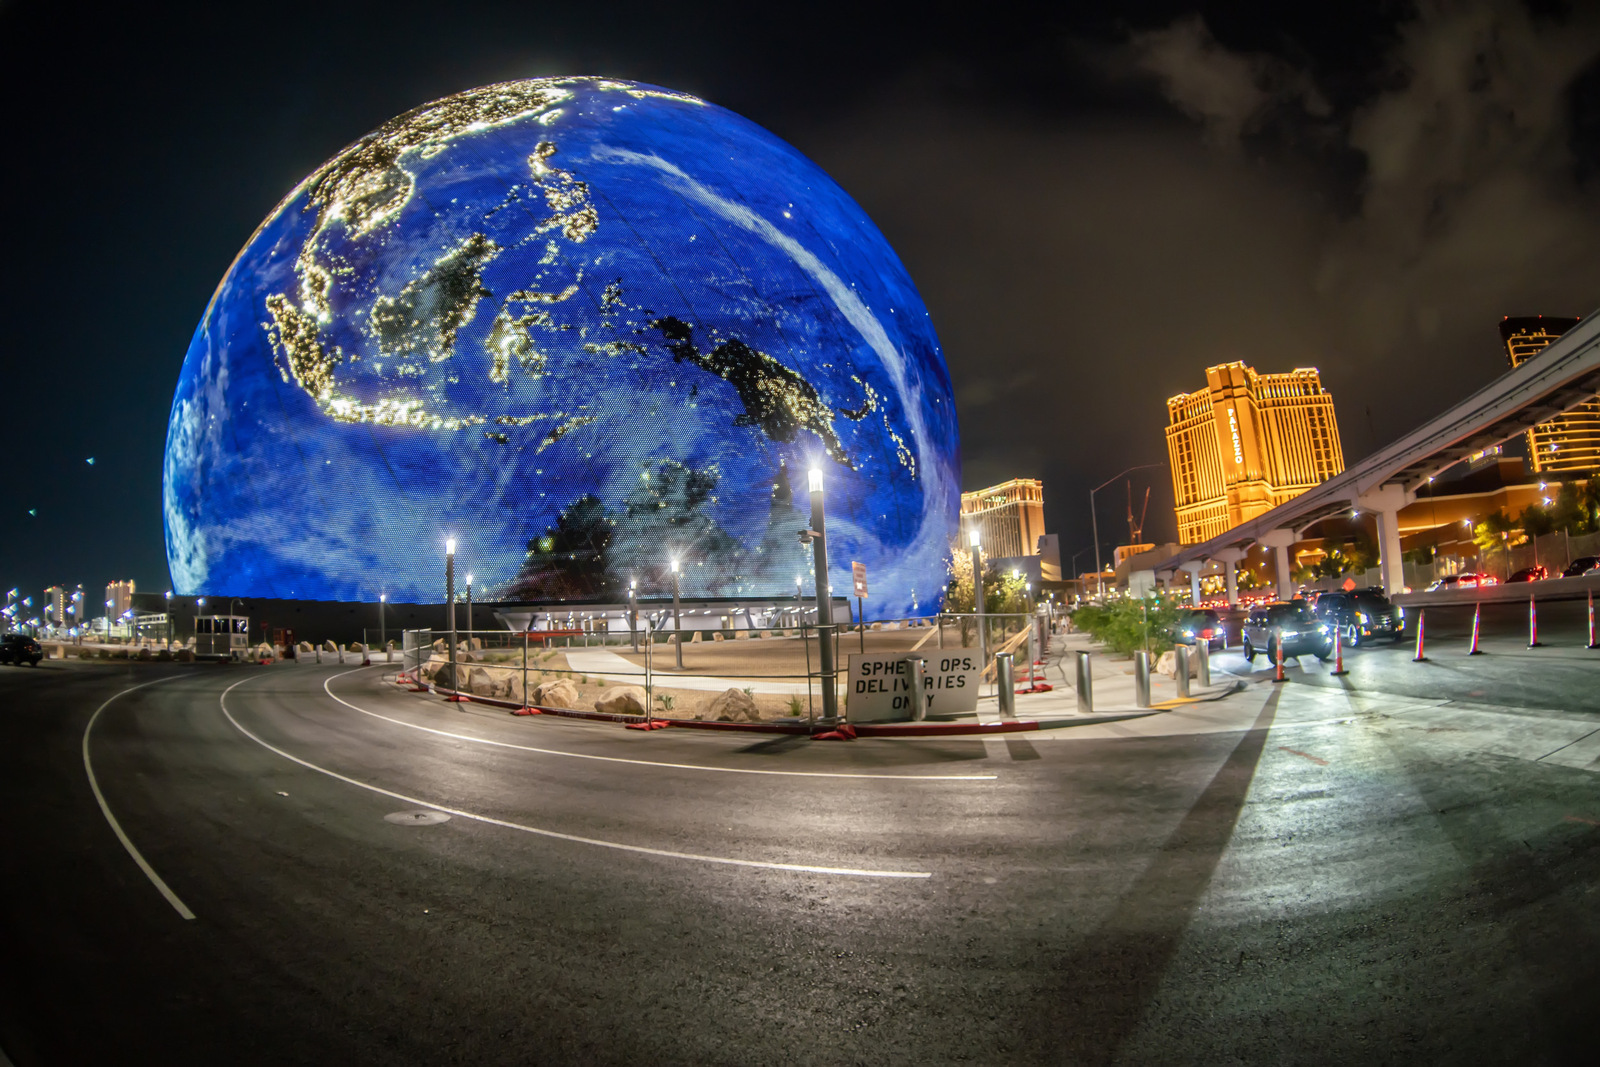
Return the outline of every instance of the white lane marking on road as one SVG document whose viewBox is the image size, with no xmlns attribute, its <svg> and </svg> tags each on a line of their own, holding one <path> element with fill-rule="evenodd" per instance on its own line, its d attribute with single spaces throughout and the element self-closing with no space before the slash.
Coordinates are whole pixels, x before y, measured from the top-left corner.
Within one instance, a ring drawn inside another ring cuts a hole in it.
<svg viewBox="0 0 1600 1067">
<path fill-rule="evenodd" d="M 588 754 L 504 742 L 430 728 L 383 715 L 358 706 L 333 693 L 329 685 L 333 680 L 368 668 L 357 668 L 325 679 L 323 688 L 332 699 L 363 714 L 394 724 L 440 736 L 481 744 L 553 756 L 707 772 L 783 776 L 912 781 L 989 781 L 998 779 L 996 774 L 967 775 L 885 774 L 845 772 L 826 772 L 737 768 L 687 764 Z"/>
<path fill-rule="evenodd" d="M 673 851 L 585 837 L 513 822 L 440 804 L 387 789 L 349 777 L 305 760 L 270 744 L 243 726 L 226 708 L 226 696 L 239 686 L 254 679 L 244 679 L 225 689 L 219 698 L 221 710 L 232 725 L 252 741 L 285 759 L 350 785 L 411 804 L 436 810 L 464 818 L 553 839 L 652 856 L 731 866 L 810 873 L 872 878 L 913 879 L 931 878 L 931 872 L 858 869 L 750 860 Z"/>
<path fill-rule="evenodd" d="M 186 676 L 175 675 L 132 686 L 113 695 L 95 710 L 87 724 L 82 739 L 82 756 L 86 774 L 94 796 L 105 818 L 116 836 L 130 856 L 155 887 L 184 920 L 194 920 L 196 916 L 164 881 L 146 860 L 125 832 L 113 813 L 98 783 L 90 758 L 90 734 L 101 713 L 114 701 L 132 691 Z"/>
</svg>

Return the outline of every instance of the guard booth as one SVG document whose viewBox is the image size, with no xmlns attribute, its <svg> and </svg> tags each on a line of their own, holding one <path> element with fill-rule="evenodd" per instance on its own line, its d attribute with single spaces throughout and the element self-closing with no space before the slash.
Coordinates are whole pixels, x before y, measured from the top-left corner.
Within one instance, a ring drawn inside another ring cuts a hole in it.
<svg viewBox="0 0 1600 1067">
<path fill-rule="evenodd" d="M 249 628 L 249 616 L 235 615 L 213 615 L 195 617 L 195 653 L 226 656 L 243 655 L 248 652 Z"/>
</svg>

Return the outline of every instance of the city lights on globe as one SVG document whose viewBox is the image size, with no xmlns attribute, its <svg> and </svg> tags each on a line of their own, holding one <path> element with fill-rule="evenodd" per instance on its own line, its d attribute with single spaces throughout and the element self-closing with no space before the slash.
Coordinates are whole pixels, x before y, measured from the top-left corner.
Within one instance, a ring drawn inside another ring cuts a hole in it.
<svg viewBox="0 0 1600 1067">
<path fill-rule="evenodd" d="M 487 596 L 532 600 L 616 599 L 637 579 L 641 597 L 669 589 L 668 549 L 682 557 L 685 595 L 786 597 L 789 576 L 810 571 L 809 554 L 793 535 L 809 521 L 798 478 L 827 487 L 831 559 L 864 561 L 874 573 L 874 614 L 905 614 L 914 587 L 942 588 L 959 512 L 958 433 L 948 374 L 931 320 L 909 276 L 880 232 L 841 188 L 790 146 L 736 115 L 682 93 L 618 80 L 570 78 L 512 82 L 464 92 L 403 114 L 344 149 L 287 195 L 241 251 L 208 305 L 184 360 L 169 421 L 163 480 L 168 561 L 179 593 L 374 601 L 381 585 L 398 600 L 440 601 L 436 550 L 448 529 L 460 535 Z"/>
</svg>

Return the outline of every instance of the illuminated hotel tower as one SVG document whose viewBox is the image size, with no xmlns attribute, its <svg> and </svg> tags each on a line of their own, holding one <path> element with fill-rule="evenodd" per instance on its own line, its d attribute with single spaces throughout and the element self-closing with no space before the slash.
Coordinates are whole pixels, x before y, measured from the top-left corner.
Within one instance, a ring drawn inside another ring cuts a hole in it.
<svg viewBox="0 0 1600 1067">
<path fill-rule="evenodd" d="M 1042 511 L 1042 482 L 1034 479 L 1014 479 L 1005 483 L 961 495 L 961 512 L 964 526 L 970 529 L 974 524 L 980 531 L 983 552 L 991 559 L 1037 555 L 1039 537 L 1045 533 Z"/>
<path fill-rule="evenodd" d="M 1528 451 L 1530 466 L 1535 473 L 1562 472 L 1585 472 L 1600 468 L 1600 397 L 1595 397 L 1560 415 L 1538 424 L 1527 432 Z M 1578 323 L 1577 318 L 1536 317 L 1503 318 L 1499 328 L 1511 366 L 1515 368 L 1550 344 Z"/>
<path fill-rule="evenodd" d="M 1179 540 L 1186 544 L 1202 542 L 1271 509 L 1343 471 L 1343 457 L 1331 395 L 1322 389 L 1316 368 L 1298 368 L 1286 374 L 1260 374 L 1240 361 L 1207 368 L 1207 388 L 1168 399 L 1169 423 L 1166 432 L 1174 489 Z"/>
</svg>

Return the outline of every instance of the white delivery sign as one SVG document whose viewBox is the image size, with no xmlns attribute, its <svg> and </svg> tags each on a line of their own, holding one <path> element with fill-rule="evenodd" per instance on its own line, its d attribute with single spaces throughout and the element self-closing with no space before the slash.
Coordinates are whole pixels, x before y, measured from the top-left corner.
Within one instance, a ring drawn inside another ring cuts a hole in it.
<svg viewBox="0 0 1600 1067">
<path fill-rule="evenodd" d="M 935 651 L 928 653 L 850 654 L 848 670 L 848 717 L 853 723 L 913 719 L 913 690 L 908 659 L 915 657 L 923 659 L 923 685 L 927 716 L 952 715 L 976 710 L 980 681 L 980 667 L 977 654 L 971 651 Z"/>
</svg>

